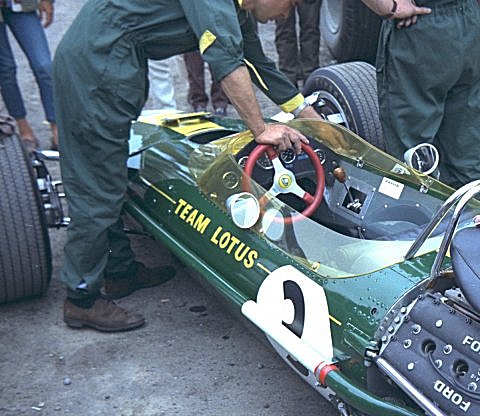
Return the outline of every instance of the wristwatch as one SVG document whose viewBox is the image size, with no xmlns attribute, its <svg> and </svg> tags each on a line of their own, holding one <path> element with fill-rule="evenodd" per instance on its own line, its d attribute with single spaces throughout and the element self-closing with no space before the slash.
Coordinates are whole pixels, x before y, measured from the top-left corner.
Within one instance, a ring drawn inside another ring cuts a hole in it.
<svg viewBox="0 0 480 416">
<path fill-rule="evenodd" d="M 291 111 L 291 114 L 293 114 L 295 118 L 298 118 L 300 114 L 304 109 L 310 105 L 306 99 L 298 106 L 298 107 Z"/>
<path fill-rule="evenodd" d="M 394 16 L 397 10 L 398 5 L 396 0 L 392 0 L 393 3 L 390 12 L 383 16 L 384 18 L 388 19 L 392 19 Z"/>
</svg>

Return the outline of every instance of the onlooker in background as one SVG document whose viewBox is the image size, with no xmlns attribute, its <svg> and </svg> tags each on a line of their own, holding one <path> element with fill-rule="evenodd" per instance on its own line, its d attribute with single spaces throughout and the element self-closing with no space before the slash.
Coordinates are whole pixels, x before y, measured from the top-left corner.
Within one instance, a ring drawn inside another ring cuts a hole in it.
<svg viewBox="0 0 480 416">
<path fill-rule="evenodd" d="M 320 36 L 319 23 L 319 17 L 321 0 L 310 3 L 302 2 L 294 7 L 287 18 L 280 18 L 276 20 L 275 43 L 278 54 L 278 65 L 280 70 L 285 73 L 292 83 L 297 86 L 298 80 L 304 81 L 319 65 Z M 297 22 L 298 20 L 299 32 L 297 36 Z"/>
<path fill-rule="evenodd" d="M 209 98 L 205 90 L 205 63 L 202 58 L 199 51 L 196 51 L 183 54 L 188 76 L 189 86 L 188 101 L 194 111 L 206 111 L 208 106 Z M 223 91 L 220 83 L 215 80 L 214 79 L 211 71 L 212 81 L 210 92 L 211 101 L 215 114 L 221 116 L 226 116 L 229 102 L 227 97 Z"/>
<path fill-rule="evenodd" d="M 414 19 L 398 20 L 402 11 L 415 7 L 409 0 L 384 0 L 383 10 L 376 9 L 377 13 L 386 15 L 389 19 L 383 21 L 377 60 L 378 88 L 381 120 L 388 152 L 401 159 L 405 151 L 422 142 L 431 143 L 438 148 L 440 156 L 440 180 L 456 188 L 475 179 L 480 179 L 480 155 L 475 149 L 480 141 L 480 10 L 477 0 L 421 0 L 422 6 L 428 6 L 431 13 Z M 363 0 L 367 5 L 380 2 L 373 0 Z"/>
<path fill-rule="evenodd" d="M 160 110 L 176 110 L 176 103 L 174 93 L 174 87 L 173 78 L 171 72 L 171 61 L 175 58 L 170 58 L 166 60 L 149 60 L 149 79 L 150 87 L 149 92 L 153 107 Z"/>
<path fill-rule="evenodd" d="M 53 92 L 51 74 L 51 68 L 52 64 L 50 51 L 44 29 L 52 23 L 54 14 L 53 0 L 0 0 L 1 11 L 0 16 L 0 83 L 1 93 L 6 107 L 10 115 L 16 119 L 18 130 L 26 148 L 31 151 L 38 146 L 38 141 L 26 117 L 26 110 L 17 80 L 16 73 L 16 63 L 7 33 L 7 25 L 27 57 L 40 91 L 40 95 L 46 118 L 50 125 L 52 133 L 51 144 L 51 149 L 58 149 L 58 136 L 53 101 Z"/>
</svg>

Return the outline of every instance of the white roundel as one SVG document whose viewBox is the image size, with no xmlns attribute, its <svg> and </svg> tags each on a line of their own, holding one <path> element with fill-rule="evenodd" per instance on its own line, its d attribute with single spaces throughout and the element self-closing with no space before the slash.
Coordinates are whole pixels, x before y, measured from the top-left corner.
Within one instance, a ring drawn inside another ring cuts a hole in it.
<svg viewBox="0 0 480 416">
<path fill-rule="evenodd" d="M 333 350 L 328 307 L 324 289 L 318 284 L 293 267 L 288 265 L 279 268 L 266 277 L 258 290 L 256 303 L 271 316 L 305 342 L 324 357 L 333 358 Z"/>
</svg>

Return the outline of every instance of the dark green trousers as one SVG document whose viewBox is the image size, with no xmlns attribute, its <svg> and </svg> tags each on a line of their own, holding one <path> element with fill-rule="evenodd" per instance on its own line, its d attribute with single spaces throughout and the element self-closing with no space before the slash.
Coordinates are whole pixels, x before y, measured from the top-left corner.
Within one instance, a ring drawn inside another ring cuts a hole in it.
<svg viewBox="0 0 480 416">
<path fill-rule="evenodd" d="M 99 292 L 105 274 L 121 276 L 129 272 L 135 265 L 128 237 L 124 233 L 120 217 L 126 196 L 127 175 L 128 141 L 131 121 L 137 117 L 145 102 L 146 60 L 138 57 L 133 43 L 128 40 L 116 42 L 114 47 L 79 53 L 76 45 L 82 36 L 95 36 L 102 31 L 102 21 L 89 21 L 80 17 L 71 27 L 58 47 L 54 60 L 53 71 L 55 99 L 59 127 L 62 178 L 68 202 L 69 215 L 72 220 L 67 230 L 67 239 L 64 249 L 64 262 L 59 279 L 66 284 L 69 297 L 92 296 Z M 78 291 L 76 287 L 83 282 L 87 284 L 88 291 Z"/>
<path fill-rule="evenodd" d="M 378 84 L 380 115 L 388 152 L 402 160 L 404 152 L 409 148 L 423 142 L 434 144 L 440 152 L 440 179 L 455 188 L 476 179 L 480 179 L 480 7 L 477 0 L 423 0 L 416 3 L 433 8 L 432 14 L 420 17 L 415 25 L 402 29 L 397 29 L 394 21 L 384 21 L 382 28 L 377 58 Z"/>
</svg>

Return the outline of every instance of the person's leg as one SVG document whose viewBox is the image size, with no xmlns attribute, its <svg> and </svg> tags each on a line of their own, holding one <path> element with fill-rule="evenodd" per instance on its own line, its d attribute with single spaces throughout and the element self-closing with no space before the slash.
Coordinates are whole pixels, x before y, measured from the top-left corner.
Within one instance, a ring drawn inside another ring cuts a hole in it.
<svg viewBox="0 0 480 416">
<path fill-rule="evenodd" d="M 118 306 L 101 298 L 100 292 L 106 267 L 114 245 L 110 240 L 110 228 L 117 226 L 124 202 L 127 183 L 128 138 L 131 120 L 137 115 L 132 113 L 133 107 L 142 109 L 145 99 L 141 84 L 142 77 L 139 69 L 139 88 L 128 94 L 131 105 L 123 91 L 112 91 L 116 83 L 101 83 L 102 88 L 92 88 L 99 83 L 100 75 L 93 71 L 94 64 L 106 58 L 102 55 L 88 55 L 80 57 L 74 52 L 76 36 L 72 35 L 63 39 L 58 47 L 53 68 L 54 87 L 60 143 L 62 180 L 68 200 L 71 222 L 67 230 L 67 238 L 64 250 L 64 262 L 59 278 L 67 286 L 67 297 L 64 307 L 64 319 L 67 325 L 74 327 L 88 326 L 103 331 L 116 331 L 136 328 L 144 323 L 144 318 L 136 314 L 131 314 Z M 135 261 L 129 249 L 121 262 L 127 267 Z M 82 64 L 88 66 L 90 71 L 79 69 Z M 122 257 L 122 253 L 113 253 L 116 258 Z M 78 30 L 82 30 L 81 23 L 77 22 Z"/>
<path fill-rule="evenodd" d="M 31 12 L 29 13 L 10 13 L 8 20 L 9 27 L 26 56 L 36 80 L 40 93 L 42 103 L 47 121 L 50 123 L 52 132 L 52 147 L 56 148 L 58 145 L 58 139 L 53 101 L 53 88 L 51 74 L 51 55 L 46 36 L 37 13 Z"/>
<path fill-rule="evenodd" d="M 473 180 L 480 179 L 480 154 L 479 150 L 480 138 L 480 44 L 480 8 L 475 0 L 468 0 L 462 11 L 451 14 L 451 19 L 455 18 L 457 22 L 450 32 L 450 42 L 447 47 L 459 55 L 444 55 L 445 62 L 450 62 L 454 59 L 459 59 L 462 63 L 462 67 L 455 84 L 448 92 L 445 104 L 444 117 L 437 135 L 440 153 L 442 157 L 440 163 L 440 179 L 457 188 Z M 461 38 L 455 35 L 459 33 L 465 33 Z"/>
<path fill-rule="evenodd" d="M 278 54 L 278 67 L 289 79 L 294 85 L 297 85 L 297 77 L 299 68 L 298 61 L 298 49 L 296 29 L 296 9 L 292 9 L 287 19 L 276 19 L 275 39 L 275 43 Z"/>
<path fill-rule="evenodd" d="M 149 60 L 149 66 L 150 96 L 151 96 L 154 108 L 165 110 L 176 110 L 176 104 L 174 94 L 173 81 L 170 66 L 170 60 L 163 60 L 159 61 Z"/>
<path fill-rule="evenodd" d="M 0 89 L 3 100 L 9 114 L 16 119 L 20 136 L 26 144 L 28 140 L 32 145 L 32 149 L 37 146 L 35 136 L 31 127 L 26 119 L 26 111 L 21 93 L 16 76 L 17 68 L 16 64 L 7 33 L 7 25 L 11 14 L 13 14 L 3 7 L 5 22 L 0 22 Z"/>
<path fill-rule="evenodd" d="M 176 273 L 175 268 L 169 265 L 160 266 L 154 269 L 147 269 L 143 264 L 136 261 L 132 261 L 134 254 L 131 248 L 129 239 L 123 229 L 123 222 L 120 218 L 119 221 L 108 229 L 109 251 L 109 255 L 107 264 L 105 268 L 105 284 L 101 295 L 108 299 L 118 299 L 127 296 L 137 290 L 142 288 L 146 288 L 158 285 L 174 277 Z"/>
<path fill-rule="evenodd" d="M 382 28 L 377 59 L 377 79 L 379 99 L 379 113 L 388 153 L 403 161 L 405 150 L 424 142 L 436 145 L 436 136 L 444 116 L 444 103 L 446 95 L 458 76 L 458 67 L 462 57 L 453 55 L 457 52 L 447 47 L 451 40 L 444 36 L 437 28 L 439 16 L 434 11 L 432 15 L 424 16 L 414 25 L 406 29 L 396 29 L 394 21 L 384 21 Z M 447 53 L 451 53 L 448 59 L 449 65 L 445 65 Z"/>
<path fill-rule="evenodd" d="M 299 39 L 300 59 L 303 74 L 303 81 L 315 70 L 319 67 L 320 41 L 319 16 L 320 14 L 320 1 L 317 1 L 312 4 L 302 3 L 297 8 L 299 17 L 300 33 Z"/>
<path fill-rule="evenodd" d="M 193 52 L 190 52 L 183 55 L 188 77 L 189 84 L 188 101 L 194 110 L 195 111 L 206 110 L 208 103 L 208 97 L 205 91 L 205 83 L 204 62 L 198 50 Z"/>
<path fill-rule="evenodd" d="M 67 298 L 64 308 L 64 319 L 67 325 L 75 327 L 88 326 L 103 331 L 118 331 L 136 328 L 144 323 L 144 318 L 137 314 L 132 314 L 101 296 L 101 289 L 105 276 L 110 277 L 115 274 L 133 281 L 128 287 L 130 291 L 150 285 L 162 283 L 166 277 L 160 274 L 139 274 L 140 267 L 136 267 L 129 241 L 122 228 L 120 218 L 126 195 L 128 177 L 127 173 L 128 141 L 132 120 L 137 118 L 146 101 L 146 62 L 139 62 L 134 58 L 128 60 L 129 55 L 116 54 L 118 62 L 113 62 L 100 51 L 78 56 L 76 30 L 83 34 L 84 24 L 77 20 L 57 48 L 53 69 L 55 100 L 60 138 L 61 166 L 63 184 L 68 200 L 71 222 L 67 230 L 67 239 L 64 249 L 64 262 L 59 278 L 67 287 Z M 130 45 L 119 44 L 116 52 L 128 50 Z M 104 70 L 107 61 L 110 65 L 108 73 L 94 71 L 99 67 Z M 99 27 L 95 25 L 90 33 L 98 33 Z"/>
</svg>

